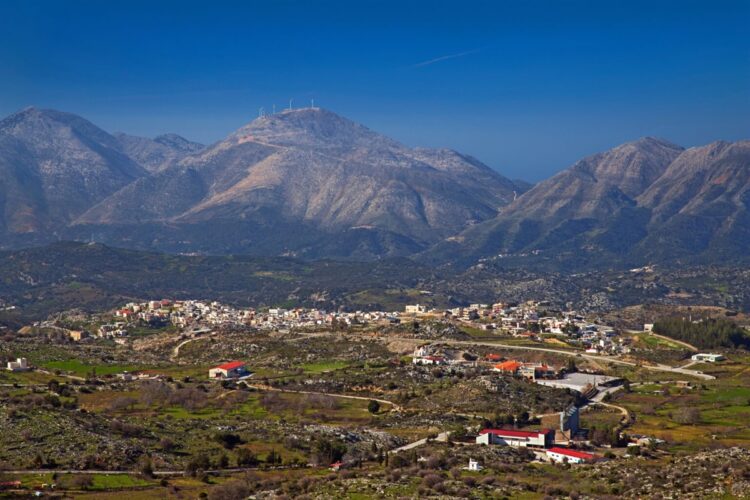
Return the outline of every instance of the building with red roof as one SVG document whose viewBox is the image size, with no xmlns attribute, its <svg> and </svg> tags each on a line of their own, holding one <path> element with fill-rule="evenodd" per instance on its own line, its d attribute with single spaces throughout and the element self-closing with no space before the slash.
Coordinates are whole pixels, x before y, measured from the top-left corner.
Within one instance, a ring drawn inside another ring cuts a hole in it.
<svg viewBox="0 0 750 500">
<path fill-rule="evenodd" d="M 510 446 L 519 447 L 533 447 L 546 448 L 554 445 L 554 431 L 546 429 L 535 431 L 524 431 L 512 429 L 482 429 L 476 439 L 477 444 Z"/>
<path fill-rule="evenodd" d="M 552 447 L 546 451 L 547 456 L 549 457 L 551 461 L 559 463 L 569 463 L 573 464 L 586 463 L 596 462 L 600 457 L 596 455 L 571 449 L 558 447 Z"/>
<path fill-rule="evenodd" d="M 222 379 L 239 378 L 248 374 L 249 372 L 246 367 L 246 363 L 241 361 L 233 361 L 214 367 L 209 370 L 209 378 L 214 379 Z"/>
<path fill-rule="evenodd" d="M 502 363 L 496 364 L 493 369 L 500 372 L 507 373 L 515 374 L 519 369 L 522 365 L 522 363 L 513 360 L 509 360 Z"/>
</svg>

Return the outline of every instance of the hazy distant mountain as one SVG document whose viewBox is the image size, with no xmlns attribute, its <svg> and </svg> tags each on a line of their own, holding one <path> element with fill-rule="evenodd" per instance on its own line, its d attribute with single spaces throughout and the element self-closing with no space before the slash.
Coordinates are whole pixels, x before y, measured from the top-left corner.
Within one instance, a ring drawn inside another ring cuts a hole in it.
<svg viewBox="0 0 750 500">
<path fill-rule="evenodd" d="M 316 108 L 289 111 L 257 119 L 220 142 L 136 182 L 98 204 L 78 219 L 76 224 L 96 227 L 117 226 L 116 231 L 143 242 L 144 234 L 127 224 L 134 222 L 169 226 L 171 243 L 165 243 L 163 233 L 156 244 L 173 246 L 176 240 L 187 241 L 207 251 L 276 251 L 311 256 L 372 256 L 413 253 L 474 224 L 493 217 L 523 189 L 476 160 L 448 150 L 412 149 L 326 110 Z M 232 227 L 230 238 L 215 235 L 216 227 Z"/>
<path fill-rule="evenodd" d="M 94 204 L 148 172 L 119 150 L 119 144 L 115 138 L 78 116 L 61 112 L 29 108 L 0 120 L 0 232 L 8 235 L 41 232 L 51 233 L 59 230 Z"/>
<path fill-rule="evenodd" d="M 652 211 L 648 237 L 639 245 L 638 252 L 648 259 L 667 259 L 687 255 L 703 255 L 703 260 L 730 259 L 741 255 L 750 256 L 750 141 L 740 141 L 735 143 L 719 142 L 686 150 L 671 164 L 664 174 L 638 198 L 638 204 Z"/>
<path fill-rule="evenodd" d="M 129 135 L 124 133 L 113 134 L 120 145 L 122 152 L 129 156 L 150 172 L 154 172 L 167 166 L 172 165 L 187 156 L 203 149 L 203 145 L 188 140 L 176 134 L 166 134 L 158 136 L 153 139 Z"/>
<path fill-rule="evenodd" d="M 288 111 L 259 118 L 207 148 L 171 133 L 151 139 L 119 134 L 112 136 L 82 118 L 67 113 L 29 108 L 0 121 L 0 246 L 9 248 L 59 239 L 94 239 L 118 246 L 174 252 L 186 252 L 367 259 L 409 255 L 422 262 L 472 264 L 491 261 L 518 267 L 542 264 L 550 268 L 639 265 L 651 262 L 706 262 L 739 260 L 750 257 L 750 141 L 719 142 L 686 150 L 661 139 L 644 138 L 583 159 L 554 176 L 533 186 L 507 179 L 474 158 L 446 149 L 410 148 L 329 111 L 313 108 Z"/>
<path fill-rule="evenodd" d="M 462 260 L 467 265 L 481 258 L 517 258 L 514 262 L 555 260 L 583 265 L 606 265 L 617 263 L 665 262 L 678 257 L 709 261 L 721 254 L 726 258 L 741 258 L 750 251 L 750 221 L 748 214 L 750 171 L 750 148 L 747 141 L 733 144 L 719 143 L 687 150 L 661 140 L 646 138 L 586 158 L 549 179 L 538 184 L 502 210 L 496 218 L 475 226 L 435 246 L 424 256 L 438 261 Z"/>
</svg>

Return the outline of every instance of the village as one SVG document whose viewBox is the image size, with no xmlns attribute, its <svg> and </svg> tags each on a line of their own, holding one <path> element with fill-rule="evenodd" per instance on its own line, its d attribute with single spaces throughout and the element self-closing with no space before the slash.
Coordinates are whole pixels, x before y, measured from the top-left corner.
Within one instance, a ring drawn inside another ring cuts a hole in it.
<svg viewBox="0 0 750 500">
<path fill-rule="evenodd" d="M 332 312 L 319 309 L 297 308 L 268 308 L 261 310 L 250 308 L 238 308 L 214 301 L 162 299 L 138 303 L 130 302 L 111 313 L 110 321 L 101 322 L 94 331 L 69 330 L 70 340 L 81 341 L 88 337 L 112 339 L 121 344 L 125 344 L 130 328 L 144 324 L 158 327 L 173 325 L 186 335 L 202 334 L 218 327 L 248 327 L 265 330 L 315 329 L 359 325 L 393 325 L 404 321 L 436 319 L 455 322 L 485 331 L 488 335 L 497 334 L 510 335 L 532 341 L 540 341 L 542 335 L 558 337 L 571 346 L 583 348 L 587 353 L 617 355 L 629 353 L 628 339 L 619 336 L 613 327 L 589 322 L 580 314 L 574 311 L 561 311 L 550 308 L 549 303 L 530 301 L 520 304 L 495 303 L 491 305 L 478 303 L 445 310 L 431 309 L 417 304 L 405 306 L 404 311 L 376 311 Z M 39 322 L 34 326 L 60 328 L 55 321 Z"/>
<path fill-rule="evenodd" d="M 251 471 L 271 474 L 276 466 L 297 471 L 329 470 L 332 484 L 346 484 L 346 477 L 362 477 L 358 471 L 382 471 L 395 483 L 426 496 L 445 490 L 464 497 L 518 493 L 516 486 L 488 481 L 510 467 L 524 477 L 523 466 L 562 468 L 569 479 L 568 492 L 579 488 L 572 481 L 593 467 L 666 460 L 679 444 L 668 429 L 700 424 L 702 418 L 678 407 L 657 417 L 669 423 L 663 428 L 649 424 L 653 411 L 644 401 L 679 401 L 714 392 L 717 378 L 724 389 L 722 370 L 741 371 L 743 363 L 735 352 L 690 350 L 654 335 L 647 323 L 640 332 L 623 331 L 598 318 L 556 308 L 545 302 L 473 304 L 458 308 L 432 309 L 413 303 L 398 311 L 328 311 L 311 308 L 240 308 L 213 301 L 166 299 L 131 303 L 100 313 L 69 312 L 20 329 L 0 355 L 7 369 L 0 373 L 0 388 L 18 416 L 33 411 L 54 414 L 61 423 L 84 414 L 89 426 L 106 425 L 115 431 L 97 438 L 107 451 L 99 461 L 61 450 L 85 446 L 74 429 L 64 430 L 65 448 L 41 450 L 34 463 L 77 470 L 138 470 L 140 462 L 126 447 L 135 446 L 170 483 L 201 478 L 197 489 L 220 483 L 220 477 Z M 40 433 L 15 417 L 7 422 L 12 436 Z M 0 457 L 15 467 L 29 467 L 11 445 Z M 730 432 L 719 434 L 728 445 L 737 442 Z M 416 482 L 407 480 L 407 470 L 422 474 Z"/>
</svg>

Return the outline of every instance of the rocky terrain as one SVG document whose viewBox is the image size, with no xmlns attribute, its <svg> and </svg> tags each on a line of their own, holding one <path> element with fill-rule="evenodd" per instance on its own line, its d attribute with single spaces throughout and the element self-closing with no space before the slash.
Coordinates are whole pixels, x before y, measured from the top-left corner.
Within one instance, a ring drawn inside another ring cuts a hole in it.
<svg viewBox="0 0 750 500">
<path fill-rule="evenodd" d="M 568 268 L 640 265 L 651 262 L 667 263 L 679 259 L 686 262 L 717 262 L 721 259 L 742 260 L 750 247 L 750 141 L 733 143 L 719 142 L 686 150 L 663 140 L 644 138 L 586 158 L 551 178 L 538 184 L 502 210 L 497 217 L 472 227 L 432 248 L 425 256 L 437 262 L 457 258 L 469 265 L 482 258 L 500 259 L 508 265 L 536 266 L 546 264 L 558 268 Z"/>
<path fill-rule="evenodd" d="M 153 139 L 129 135 L 124 133 L 115 133 L 115 137 L 119 143 L 121 150 L 150 172 L 154 172 L 174 164 L 185 157 L 203 149 L 204 145 L 190 141 L 176 134 L 166 134 L 158 136 Z"/>
<path fill-rule="evenodd" d="M 96 231 L 101 226 L 120 225 L 119 234 L 140 232 L 130 222 L 177 225 L 175 236 L 167 236 L 167 240 L 187 239 L 191 245 L 181 245 L 186 252 L 209 243 L 217 250 L 222 243 L 237 253 L 291 253 L 307 257 L 354 256 L 365 258 L 381 255 L 412 253 L 477 222 L 493 217 L 521 188 L 475 160 L 451 151 L 413 150 L 326 110 L 315 108 L 285 112 L 256 119 L 221 142 L 133 184 L 95 206 L 75 222 Z M 229 241 L 215 241 L 213 231 L 202 229 L 224 223 L 227 228 L 240 221 Z M 266 231 L 276 231 L 275 248 L 264 248 L 257 242 Z"/>
<path fill-rule="evenodd" d="M 116 139 L 84 119 L 72 114 L 29 108 L 0 121 L 0 233 L 7 235 L 42 234 L 52 238 L 91 206 L 140 177 L 147 175 L 147 170 L 121 151 Z"/>
<path fill-rule="evenodd" d="M 390 256 L 409 256 L 426 263 L 470 265 L 497 260 L 505 267 L 563 270 L 668 264 L 678 258 L 680 264 L 743 263 L 750 253 L 750 141 L 722 142 L 686 149 L 664 140 L 646 137 L 585 158 L 536 186 L 511 181 L 472 157 L 447 149 L 410 148 L 332 112 L 318 108 L 303 108 L 260 117 L 207 148 L 171 133 L 151 139 L 121 134 L 111 135 L 74 114 L 29 108 L 0 121 L 0 201 L 4 207 L 0 228 L 2 247 L 11 248 L 63 239 L 106 241 L 116 246 L 179 253 L 234 254 L 368 260 Z"/>
<path fill-rule="evenodd" d="M 750 495 L 750 451 L 744 448 L 735 447 L 728 449 L 708 451 L 675 458 L 666 464 L 646 464 L 633 461 L 626 463 L 604 462 L 587 471 L 586 476 L 590 479 L 612 478 L 614 483 L 619 483 L 618 494 L 626 498 L 717 498 L 721 497 L 746 498 Z"/>
</svg>

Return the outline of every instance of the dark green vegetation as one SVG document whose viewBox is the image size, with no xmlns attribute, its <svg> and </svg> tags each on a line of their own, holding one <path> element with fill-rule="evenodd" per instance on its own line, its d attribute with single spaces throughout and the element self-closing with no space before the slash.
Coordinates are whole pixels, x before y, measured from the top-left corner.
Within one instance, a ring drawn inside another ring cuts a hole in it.
<svg viewBox="0 0 750 500">
<path fill-rule="evenodd" d="M 362 309 L 400 310 L 407 303 L 419 303 L 440 307 L 463 305 L 474 302 L 546 300 L 562 308 L 569 302 L 582 311 L 610 311 L 617 308 L 646 302 L 672 304 L 711 303 L 733 309 L 750 309 L 750 270 L 742 268 L 691 268 L 639 273 L 617 271 L 568 274 L 520 269 L 494 262 L 466 270 L 426 267 L 407 259 L 381 260 L 367 263 L 328 261 L 309 262 L 286 257 L 194 256 L 163 254 L 112 248 L 99 244 L 63 243 L 0 254 L 0 296 L 6 303 L 19 306 L 18 310 L 0 311 L 0 322 L 13 328 L 62 310 L 77 308 L 94 311 L 113 307 L 134 299 L 203 298 L 244 306 L 312 306 L 330 310 L 341 307 L 351 310 Z M 623 327 L 640 327 L 643 322 L 623 322 Z"/>
<path fill-rule="evenodd" d="M 355 307 L 376 307 L 386 305 L 389 300 L 387 290 L 394 290 L 392 301 L 398 303 L 414 300 L 402 290 L 414 290 L 424 280 L 434 279 L 434 273 L 409 261 L 387 260 L 371 263 L 320 261 L 310 263 L 289 258 L 184 256 L 116 249 L 97 244 L 61 243 L 49 246 L 0 254 L 0 296 L 13 299 L 27 317 L 44 316 L 50 312 L 73 308 L 92 310 L 106 309 L 136 298 L 208 298 L 233 303 L 264 305 L 300 305 L 332 307 L 339 304 Z M 370 295 L 354 294 L 369 289 L 376 290 Z M 350 303 L 346 298 L 350 293 L 355 302 Z"/>
<path fill-rule="evenodd" d="M 686 342 L 700 348 L 735 348 L 750 349 L 750 335 L 747 330 L 727 319 L 707 319 L 695 322 L 680 318 L 665 318 L 654 323 L 653 332 Z"/>
</svg>

